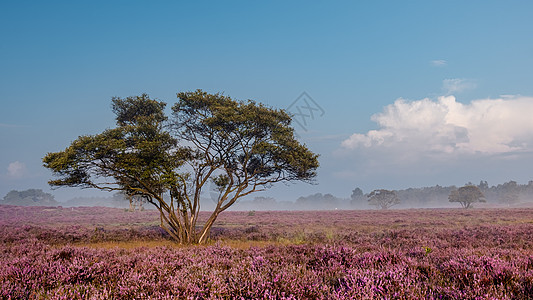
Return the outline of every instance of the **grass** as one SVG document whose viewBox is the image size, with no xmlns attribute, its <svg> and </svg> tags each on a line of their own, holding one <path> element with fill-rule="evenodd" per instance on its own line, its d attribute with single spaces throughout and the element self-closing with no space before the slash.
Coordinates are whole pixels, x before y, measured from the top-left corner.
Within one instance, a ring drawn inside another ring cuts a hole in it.
<svg viewBox="0 0 533 300">
<path fill-rule="evenodd" d="M 161 246 L 172 247 L 185 247 L 179 245 L 172 241 L 168 240 L 133 240 L 131 241 L 99 241 L 87 243 L 78 243 L 73 245 L 80 247 L 85 247 L 97 249 L 112 249 L 116 248 L 123 249 L 132 249 L 144 247 L 148 248 L 163 247 Z"/>
<path fill-rule="evenodd" d="M 215 245 L 221 247 L 230 247 L 236 249 L 247 250 L 251 248 L 262 248 L 272 246 L 284 246 L 298 244 L 304 244 L 306 241 L 290 239 L 280 239 L 276 241 L 262 241 L 240 240 L 228 240 L 210 241 L 204 245 L 181 245 L 169 240 L 143 240 L 121 241 L 100 241 L 85 243 L 72 244 L 77 247 L 86 247 L 96 249 L 113 249 L 117 248 L 122 249 L 150 248 L 163 247 L 183 248 L 192 247 L 209 247 Z M 64 245 L 57 245 L 58 248 Z"/>
</svg>

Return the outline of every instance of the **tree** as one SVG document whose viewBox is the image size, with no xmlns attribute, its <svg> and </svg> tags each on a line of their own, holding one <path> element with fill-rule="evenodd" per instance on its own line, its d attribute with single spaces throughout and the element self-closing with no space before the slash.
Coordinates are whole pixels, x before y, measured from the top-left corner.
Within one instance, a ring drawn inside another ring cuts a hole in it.
<svg viewBox="0 0 533 300">
<path fill-rule="evenodd" d="M 397 195 L 395 191 L 393 191 L 382 189 L 372 191 L 368 196 L 367 195 L 369 204 L 375 206 L 379 207 L 382 209 L 387 209 L 395 205 L 400 203 L 400 200 Z"/>
<path fill-rule="evenodd" d="M 498 186 L 499 188 L 499 201 L 508 205 L 509 207 L 512 203 L 513 204 L 518 202 L 520 197 L 520 188 L 517 183 L 516 181 L 510 181 Z"/>
<path fill-rule="evenodd" d="M 219 213 L 227 209 L 239 199 L 251 193 L 263 190 L 278 182 L 303 181 L 309 182 L 315 177 L 318 166 L 318 157 L 295 139 L 290 117 L 285 111 L 272 109 L 252 101 L 240 102 L 219 94 L 211 95 L 200 91 L 178 94 L 179 102 L 172 107 L 174 119 L 173 129 L 179 140 L 187 142 L 191 146 L 193 154 L 187 163 L 192 171 L 191 184 L 182 183 L 185 203 L 197 217 L 199 210 L 200 191 L 206 182 L 211 179 L 219 189 L 219 195 L 216 201 L 216 207 L 199 234 L 199 242 L 204 241 L 210 228 L 216 219 Z"/>
<path fill-rule="evenodd" d="M 328 193 L 328 194 L 317 193 L 312 195 L 306 196 L 302 196 L 297 199 L 296 202 L 297 207 L 307 209 L 312 209 L 316 210 L 325 209 L 337 209 L 342 204 L 342 200 Z"/>
<path fill-rule="evenodd" d="M 352 193 L 350 197 L 351 201 L 350 202 L 351 205 L 358 205 L 362 203 L 366 198 L 364 195 L 363 190 L 360 188 L 358 187 L 353 190 L 352 189 Z"/>
<path fill-rule="evenodd" d="M 488 182 L 486 181 L 481 180 L 478 186 L 478 188 L 482 191 L 487 191 L 489 188 Z"/>
<path fill-rule="evenodd" d="M 450 202 L 459 202 L 463 208 L 469 208 L 473 207 L 473 204 L 477 202 L 486 202 L 484 195 L 478 187 L 473 185 L 466 185 L 456 190 L 451 191 L 448 198 Z"/>
<path fill-rule="evenodd" d="M 129 203 L 129 211 L 133 212 L 136 210 L 144 210 L 144 204 L 146 200 L 142 195 L 138 194 L 134 194 L 128 193 L 125 191 L 121 191 L 119 192 L 114 194 L 112 198 L 117 204 L 121 204 L 123 202 L 127 200 Z"/>
<path fill-rule="evenodd" d="M 311 182 L 319 165 L 318 156 L 295 139 L 290 117 L 285 111 L 273 109 L 253 101 L 241 102 L 219 94 L 208 94 L 199 90 L 194 92 L 178 93 L 178 101 L 172 108 L 172 119 L 168 119 L 164 112 L 166 103 L 151 99 L 145 94 L 137 97 L 113 98 L 113 110 L 116 115 L 117 127 L 92 136 L 81 136 L 63 151 L 47 154 L 43 159 L 45 167 L 49 168 L 58 179 L 48 182 L 55 187 L 65 186 L 100 189 L 110 191 L 122 191 L 127 195 L 140 195 L 160 211 L 160 226 L 165 230 L 179 243 L 203 243 L 207 241 L 210 230 L 218 215 L 244 196 L 267 189 L 275 183 L 298 181 Z M 217 192 L 216 207 L 199 231 L 197 226 L 202 190 L 208 183 L 215 184 Z"/>
<path fill-rule="evenodd" d="M 4 196 L 3 200 L 1 204 L 11 205 L 28 206 L 56 206 L 59 204 L 54 198 L 53 194 L 43 192 L 41 189 L 30 189 L 23 191 L 19 191 L 13 190 Z"/>
<path fill-rule="evenodd" d="M 274 207 L 277 202 L 275 198 L 271 197 L 257 196 L 259 197 L 254 197 L 254 199 L 250 202 L 253 202 L 255 204 L 265 206 L 269 206 Z"/>
</svg>

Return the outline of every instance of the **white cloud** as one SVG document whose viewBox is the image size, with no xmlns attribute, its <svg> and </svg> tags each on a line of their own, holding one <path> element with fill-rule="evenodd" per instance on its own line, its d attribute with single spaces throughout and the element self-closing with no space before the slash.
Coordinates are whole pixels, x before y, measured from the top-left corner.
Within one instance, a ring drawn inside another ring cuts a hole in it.
<svg viewBox="0 0 533 300">
<path fill-rule="evenodd" d="M 447 61 L 445 60 L 440 59 L 438 60 L 433 60 L 430 62 L 432 66 L 438 67 L 442 67 L 447 65 Z"/>
<path fill-rule="evenodd" d="M 7 166 L 8 175 L 11 178 L 21 178 L 26 172 L 26 166 L 25 164 L 18 161 L 16 161 L 11 163 Z"/>
<path fill-rule="evenodd" d="M 366 133 L 355 133 L 347 139 L 342 142 L 342 147 L 349 150 L 369 150 L 375 153 L 387 153 L 398 159 L 402 159 L 406 157 L 417 158 L 421 156 L 444 157 L 455 155 L 481 153 L 489 155 L 494 154 L 514 154 L 533 150 L 533 98 L 523 97 L 516 97 L 501 99 L 489 99 L 475 100 L 468 104 L 457 103 L 454 96 L 441 97 L 436 101 L 428 99 L 409 101 L 399 99 L 392 104 L 385 107 L 383 112 L 373 115 L 371 119 L 379 125 L 379 129 L 371 130 Z"/>
<path fill-rule="evenodd" d="M 476 88 L 476 83 L 472 80 L 461 78 L 454 78 L 452 79 L 447 79 L 443 80 L 443 84 L 442 88 L 445 92 L 447 96 L 448 95 L 457 94 L 467 90 L 471 90 Z"/>
</svg>

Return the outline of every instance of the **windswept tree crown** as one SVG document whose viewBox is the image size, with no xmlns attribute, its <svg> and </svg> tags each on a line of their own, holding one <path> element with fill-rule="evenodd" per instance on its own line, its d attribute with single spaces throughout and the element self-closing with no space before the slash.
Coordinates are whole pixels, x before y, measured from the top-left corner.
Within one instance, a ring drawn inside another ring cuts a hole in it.
<svg viewBox="0 0 533 300">
<path fill-rule="evenodd" d="M 164 102 L 152 99 L 147 95 L 112 99 L 112 109 L 116 116 L 116 128 L 106 130 L 100 134 L 81 136 L 62 152 L 49 153 L 43 158 L 44 166 L 50 169 L 57 178 L 48 182 L 53 186 L 69 186 L 122 191 L 128 195 L 142 196 L 159 210 L 161 215 L 161 227 L 180 243 L 201 243 L 207 240 L 209 231 L 219 213 L 231 206 L 240 198 L 254 192 L 264 190 L 277 182 L 303 181 L 311 182 L 319 165 L 316 155 L 295 139 L 290 117 L 285 111 L 274 109 L 252 101 L 237 101 L 220 94 L 211 94 L 198 90 L 194 92 L 178 93 L 178 103 L 173 105 L 171 119 L 166 116 Z M 198 232 L 196 226 L 200 205 L 201 192 L 207 183 L 214 184 L 219 194 L 215 201 L 216 207 L 202 229 Z"/>
<path fill-rule="evenodd" d="M 49 181 L 51 186 L 73 186 L 85 188 L 94 188 L 111 191 L 116 190 L 124 190 L 130 193 L 163 193 L 172 182 L 171 178 L 174 170 L 183 164 L 185 151 L 178 146 L 178 141 L 164 130 L 163 122 L 166 118 L 163 111 L 165 103 L 149 99 L 148 95 L 144 94 L 138 97 L 112 98 L 112 108 L 116 115 L 117 124 L 116 128 L 105 130 L 102 134 L 81 136 L 63 151 L 47 154 L 43 159 L 45 167 L 49 168 L 58 179 Z"/>
<path fill-rule="evenodd" d="M 295 139 L 290 117 L 285 111 L 269 108 L 250 100 L 246 102 L 235 101 L 228 97 L 218 94 L 211 95 L 201 91 L 177 94 L 179 101 L 172 107 L 174 119 L 172 124 L 178 140 L 190 142 L 198 153 L 200 161 L 209 163 L 218 166 L 225 171 L 228 176 L 236 180 L 242 179 L 243 183 L 254 184 L 282 181 L 300 180 L 307 181 L 315 177 L 318 165 L 317 156 L 309 151 L 306 146 L 301 144 Z"/>
</svg>

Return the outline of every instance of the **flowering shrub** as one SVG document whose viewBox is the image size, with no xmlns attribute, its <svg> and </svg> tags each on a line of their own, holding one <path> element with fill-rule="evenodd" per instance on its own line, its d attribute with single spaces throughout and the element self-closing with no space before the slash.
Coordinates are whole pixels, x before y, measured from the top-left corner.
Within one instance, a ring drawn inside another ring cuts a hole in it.
<svg viewBox="0 0 533 300">
<path fill-rule="evenodd" d="M 335 212 L 324 217 L 322 212 L 258 212 L 252 217 L 245 212 L 231 212 L 221 217 L 213 238 L 220 241 L 208 246 L 183 247 L 171 246 L 120 248 L 91 247 L 91 243 L 108 240 L 129 240 L 148 241 L 155 239 L 166 240 L 165 234 L 158 234 L 153 212 L 128 213 L 120 210 L 93 208 L 59 209 L 55 211 L 44 208 L 24 208 L 0 206 L 0 299 L 312 299 L 533 299 L 533 228 L 530 223 L 533 210 L 470 210 L 467 215 L 457 214 L 457 210 L 369 212 Z M 230 240 L 244 240 L 250 236 L 268 243 L 264 247 L 230 247 L 225 244 Z M 295 240 L 304 242 L 296 246 Z"/>
</svg>

